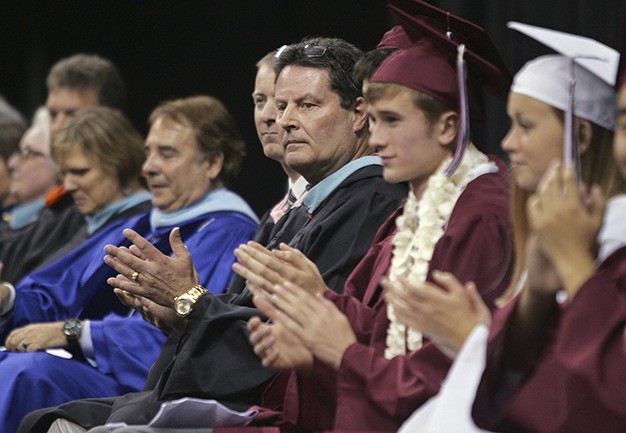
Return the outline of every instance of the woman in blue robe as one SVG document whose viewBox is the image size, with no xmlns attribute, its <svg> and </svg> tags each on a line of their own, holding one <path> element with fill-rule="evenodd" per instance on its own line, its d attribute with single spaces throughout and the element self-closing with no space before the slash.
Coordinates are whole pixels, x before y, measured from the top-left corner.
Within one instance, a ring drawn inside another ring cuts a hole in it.
<svg viewBox="0 0 626 433">
<path fill-rule="evenodd" d="M 6 338 L 7 352 L 0 353 L 0 376 L 4 382 L 0 394 L 0 424 L 6 432 L 14 431 L 22 417 L 31 410 L 79 398 L 111 396 L 141 389 L 149 368 L 159 353 L 166 336 L 161 331 L 132 314 L 120 303 L 106 281 L 116 272 L 102 261 L 106 244 L 129 245 L 122 232 L 125 227 L 143 233 L 162 253 L 171 254 L 169 235 L 174 228 L 197 259 L 201 283 L 215 293 L 223 292 L 232 276 L 233 248 L 253 237 L 257 224 L 256 216 L 242 198 L 224 187 L 224 183 L 234 176 L 242 156 L 243 144 L 229 124 L 220 123 L 228 114 L 218 101 L 205 96 L 167 103 L 158 108 L 145 146 L 146 158 L 143 168 L 148 184 L 153 192 L 152 211 L 114 222 L 90 237 L 85 243 L 64 256 L 24 278 L 17 286 L 15 299 L 4 329 L 16 328 Z M 64 324 L 77 318 L 81 331 L 76 345 L 63 333 Z M 201 117 L 201 122 L 214 124 L 213 130 L 193 121 Z M 175 114 L 163 114 L 163 109 L 172 109 Z M 65 354 L 64 358 L 44 351 Z"/>
</svg>

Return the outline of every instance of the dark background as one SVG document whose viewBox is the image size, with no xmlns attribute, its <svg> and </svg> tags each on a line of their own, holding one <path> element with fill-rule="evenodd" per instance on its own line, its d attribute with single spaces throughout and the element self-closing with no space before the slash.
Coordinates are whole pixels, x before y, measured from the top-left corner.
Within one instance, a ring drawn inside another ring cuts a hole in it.
<svg viewBox="0 0 626 433">
<path fill-rule="evenodd" d="M 253 125 L 251 95 L 253 87 L 256 61 L 266 53 L 284 44 L 295 42 L 308 35 L 339 36 L 366 50 L 373 49 L 383 33 L 394 24 L 383 0 L 218 0 L 192 1 L 155 0 L 97 1 L 0 1 L 0 93 L 28 118 L 46 100 L 45 78 L 49 67 L 60 58 L 79 52 L 96 53 L 109 58 L 120 68 L 129 90 L 129 118 L 145 134 L 147 116 L 156 104 L 165 99 L 207 93 L 220 98 L 235 116 L 247 144 L 248 156 L 234 189 L 243 195 L 260 214 L 283 194 L 285 181 L 279 166 L 263 157 Z M 477 23 L 487 29 L 511 71 L 517 71 L 527 60 L 550 51 L 521 35 L 506 29 L 506 21 L 513 20 L 588 36 L 619 49 L 624 0 L 432 0 L 431 3 Z M 494 152 L 498 151 L 499 142 L 508 126 L 502 102 L 488 100 L 489 118 L 486 127 L 475 134 L 475 141 Z"/>
</svg>

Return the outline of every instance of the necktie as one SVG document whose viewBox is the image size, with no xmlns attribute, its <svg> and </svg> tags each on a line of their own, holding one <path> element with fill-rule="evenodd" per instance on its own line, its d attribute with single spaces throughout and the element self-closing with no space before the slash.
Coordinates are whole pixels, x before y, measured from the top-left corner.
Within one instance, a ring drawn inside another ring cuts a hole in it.
<svg viewBox="0 0 626 433">
<path fill-rule="evenodd" d="M 282 207 L 283 212 L 285 212 L 289 210 L 294 204 L 295 203 L 297 198 L 296 197 L 293 193 L 292 189 L 290 188 L 288 192 L 287 199 L 283 204 Z"/>
<path fill-rule="evenodd" d="M 270 213 L 271 217 L 275 224 L 291 207 L 292 207 L 296 200 L 295 196 L 290 188 L 286 197 L 282 200 L 274 207 Z"/>
</svg>

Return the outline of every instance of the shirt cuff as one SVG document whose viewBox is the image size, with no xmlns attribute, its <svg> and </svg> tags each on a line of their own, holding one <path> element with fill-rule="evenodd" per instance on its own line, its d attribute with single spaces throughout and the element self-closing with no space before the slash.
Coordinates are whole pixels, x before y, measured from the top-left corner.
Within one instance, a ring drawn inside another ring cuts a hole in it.
<svg viewBox="0 0 626 433">
<path fill-rule="evenodd" d="M 79 343 L 83 352 L 83 354 L 89 363 L 93 366 L 97 366 L 95 358 L 95 354 L 92 337 L 91 336 L 91 324 L 90 320 L 83 320 L 82 323 L 81 335 L 79 339 Z"/>
</svg>

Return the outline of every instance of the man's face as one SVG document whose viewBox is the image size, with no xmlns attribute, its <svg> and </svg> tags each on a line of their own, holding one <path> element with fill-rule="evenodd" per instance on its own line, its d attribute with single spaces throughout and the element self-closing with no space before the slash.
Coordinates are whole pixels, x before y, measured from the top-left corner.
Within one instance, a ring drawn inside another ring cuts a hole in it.
<svg viewBox="0 0 626 433">
<path fill-rule="evenodd" d="M 359 149 L 356 134 L 357 129 L 355 117 L 352 111 L 343 109 L 340 105 L 340 97 L 329 88 L 329 75 L 327 70 L 314 68 L 290 65 L 282 70 L 276 83 L 275 97 L 278 114 L 278 123 L 285 130 L 282 141 L 285 163 L 300 174 L 311 184 L 317 183 L 356 157 Z"/>
<path fill-rule="evenodd" d="M 370 124 L 370 139 L 369 144 L 372 149 L 376 149 L 382 159 L 384 168 L 383 176 L 386 181 L 392 183 L 409 182 L 414 191 L 419 191 L 441 164 L 448 154 L 444 146 L 440 145 L 433 132 L 434 128 L 422 110 L 416 107 L 413 101 L 411 90 L 407 89 L 393 95 L 384 96 L 375 102 L 367 104 Z"/>
<path fill-rule="evenodd" d="M 614 138 L 613 149 L 613 153 L 621 173 L 622 177 L 626 178 L 626 85 L 622 85 L 618 94 L 617 107 L 617 121 Z"/>
<path fill-rule="evenodd" d="M 42 196 L 57 183 L 57 178 L 58 174 L 57 169 L 48 152 L 48 146 L 45 142 L 44 133 L 40 127 L 35 126 L 28 129 L 20 141 L 19 150 L 9 158 L 8 164 L 11 175 L 10 191 L 19 203 L 29 202 Z"/>
<path fill-rule="evenodd" d="M 7 162 L 4 158 L 0 156 L 0 206 L 7 206 L 10 202 L 10 197 L 9 193 L 10 185 L 10 176 L 8 167 Z"/>
<path fill-rule="evenodd" d="M 221 160 L 212 162 L 201 153 L 195 138 L 193 129 L 189 126 L 179 123 L 167 117 L 159 117 L 152 124 L 145 143 L 146 159 L 143 167 L 148 185 L 152 193 L 152 204 L 162 211 L 171 212 L 189 206 L 209 192 L 215 179 L 221 170 Z"/>
<path fill-rule="evenodd" d="M 281 162 L 283 161 L 282 137 L 283 129 L 278 127 L 276 120 L 276 107 L 274 97 L 274 89 L 275 73 L 270 65 L 264 64 L 259 69 L 256 76 L 255 84 L 255 88 L 252 96 L 254 104 L 254 117 L 257 134 L 262 145 L 265 156 L 274 160 Z"/>
<path fill-rule="evenodd" d="M 49 90 L 46 106 L 50 113 L 51 119 L 51 130 L 52 134 L 61 129 L 68 121 L 71 116 L 79 109 L 97 104 L 98 100 L 96 92 L 91 89 L 78 90 L 66 87 Z"/>
</svg>

